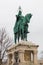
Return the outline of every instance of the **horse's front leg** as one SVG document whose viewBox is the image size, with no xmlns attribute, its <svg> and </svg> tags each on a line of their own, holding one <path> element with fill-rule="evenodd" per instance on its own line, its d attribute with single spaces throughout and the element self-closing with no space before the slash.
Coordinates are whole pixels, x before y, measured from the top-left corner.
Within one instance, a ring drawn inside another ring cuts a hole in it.
<svg viewBox="0 0 43 65">
<path fill-rule="evenodd" d="M 15 40 L 15 44 L 16 44 L 17 34 L 15 32 L 15 38 L 14 36 Z"/>
</svg>

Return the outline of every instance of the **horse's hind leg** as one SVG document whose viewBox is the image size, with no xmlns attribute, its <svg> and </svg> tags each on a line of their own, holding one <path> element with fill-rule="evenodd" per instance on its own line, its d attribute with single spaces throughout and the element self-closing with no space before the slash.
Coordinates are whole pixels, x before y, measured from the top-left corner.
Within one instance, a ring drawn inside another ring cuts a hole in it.
<svg viewBox="0 0 43 65">
<path fill-rule="evenodd" d="M 19 34 L 18 36 L 18 43 L 19 41 Z"/>
<path fill-rule="evenodd" d="M 27 42 L 27 33 L 24 33 L 24 38 Z"/>
<path fill-rule="evenodd" d="M 24 32 L 23 30 L 22 36 L 22 40 L 24 40 Z"/>
</svg>

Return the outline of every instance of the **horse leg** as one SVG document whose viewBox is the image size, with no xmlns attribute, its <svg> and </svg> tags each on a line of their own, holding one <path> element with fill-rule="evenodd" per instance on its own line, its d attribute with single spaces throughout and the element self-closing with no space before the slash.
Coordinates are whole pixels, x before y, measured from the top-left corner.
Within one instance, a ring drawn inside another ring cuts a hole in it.
<svg viewBox="0 0 43 65">
<path fill-rule="evenodd" d="M 20 31 L 21 41 L 23 39 L 22 30 Z"/>
<path fill-rule="evenodd" d="M 19 41 L 19 32 L 18 34 L 18 43 Z"/>
<path fill-rule="evenodd" d="M 15 37 L 14 41 L 15 39 L 15 45 L 16 43 L 16 33 L 14 39 Z"/>
<path fill-rule="evenodd" d="M 17 34 L 15 32 L 15 43 L 16 45 Z"/>
<path fill-rule="evenodd" d="M 18 41 L 19 43 L 20 33 L 20 32 L 18 32 Z"/>
<path fill-rule="evenodd" d="M 21 34 L 21 40 L 23 40 L 23 34 Z"/>
<path fill-rule="evenodd" d="M 24 33 L 24 37 L 27 42 L 27 33 Z"/>
<path fill-rule="evenodd" d="M 27 34 L 26 32 L 25 36 L 26 42 L 27 40 Z"/>
<path fill-rule="evenodd" d="M 22 32 L 22 37 L 24 41 L 24 29 Z"/>
</svg>

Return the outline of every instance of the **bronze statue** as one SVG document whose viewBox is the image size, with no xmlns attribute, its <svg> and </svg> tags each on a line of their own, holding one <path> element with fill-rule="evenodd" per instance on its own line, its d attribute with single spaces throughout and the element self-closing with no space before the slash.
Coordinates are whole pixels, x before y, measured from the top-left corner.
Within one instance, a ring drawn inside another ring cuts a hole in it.
<svg viewBox="0 0 43 65">
<path fill-rule="evenodd" d="M 14 28 L 14 39 L 16 44 L 16 42 L 17 38 L 19 43 L 19 39 L 21 36 L 21 40 L 26 40 L 27 42 L 27 33 L 29 33 L 28 30 L 28 23 L 30 23 L 30 18 L 31 20 L 32 14 L 31 13 L 27 14 L 24 16 L 22 16 L 21 6 L 20 8 L 19 6 L 19 11 L 17 16 L 16 14 L 16 22 Z"/>
</svg>

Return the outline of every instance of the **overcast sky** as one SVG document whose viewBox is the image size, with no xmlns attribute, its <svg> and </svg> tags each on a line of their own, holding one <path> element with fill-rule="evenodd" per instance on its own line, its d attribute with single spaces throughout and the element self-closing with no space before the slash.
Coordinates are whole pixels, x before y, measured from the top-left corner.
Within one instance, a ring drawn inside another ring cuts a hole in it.
<svg viewBox="0 0 43 65">
<path fill-rule="evenodd" d="M 13 37 L 14 33 L 13 35 L 13 29 L 16 19 L 15 15 L 19 12 L 18 11 L 19 6 L 21 6 L 23 14 L 24 15 L 28 13 L 32 13 L 33 16 L 32 17 L 30 21 L 29 28 L 30 33 L 28 35 L 28 41 L 30 41 L 34 42 L 34 43 L 39 45 L 38 51 L 41 52 L 39 51 L 43 50 L 43 0 L 0 0 L 0 29 L 1 27 L 5 27 L 5 28 L 11 37 L 14 39 Z"/>
</svg>

